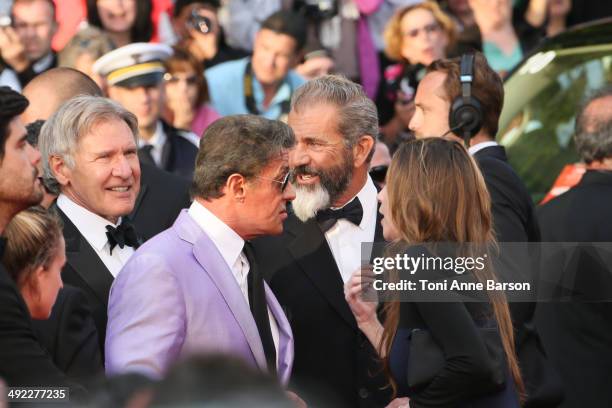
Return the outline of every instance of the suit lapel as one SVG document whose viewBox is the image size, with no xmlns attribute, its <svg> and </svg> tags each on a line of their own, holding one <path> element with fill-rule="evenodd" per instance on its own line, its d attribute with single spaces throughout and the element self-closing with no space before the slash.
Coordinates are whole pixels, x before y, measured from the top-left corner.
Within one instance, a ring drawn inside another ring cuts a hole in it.
<svg viewBox="0 0 612 408">
<path fill-rule="evenodd" d="M 133 220 L 135 219 L 137 212 L 144 198 L 148 191 L 148 186 L 141 181 L 140 190 L 138 195 L 133 209 L 129 216 L 130 219 Z"/>
<path fill-rule="evenodd" d="M 304 272 L 332 306 L 346 322 L 349 326 L 356 328 L 356 322 L 344 297 L 344 285 L 335 260 L 322 231 L 314 219 L 302 223 L 292 215 L 292 222 L 288 223 L 288 227 L 296 238 L 287 247 L 290 253 Z"/>
<path fill-rule="evenodd" d="M 278 376 L 281 383 L 286 385 L 288 383 L 292 367 L 294 353 L 293 336 L 290 325 L 282 308 L 267 283 L 264 283 L 267 304 L 271 313 L 277 324 L 279 332 L 279 344 L 277 352 L 278 362 Z"/>
<path fill-rule="evenodd" d="M 63 232 L 66 245 L 66 255 L 68 263 L 74 270 L 92 290 L 102 303 L 107 306 L 109 292 L 114 279 L 113 277 L 95 251 L 83 237 L 76 227 L 59 207 L 55 206 L 55 208 L 62 220 L 64 225 Z"/>
<path fill-rule="evenodd" d="M 190 229 L 194 227 L 198 229 L 196 240 L 186 239 L 193 244 L 193 251 L 195 258 L 212 280 L 224 299 L 241 329 L 253 354 L 255 360 L 262 371 L 267 371 L 267 364 L 262 344 L 259 335 L 257 327 L 249 307 L 232 273 L 214 244 L 206 234 L 193 222 L 193 225 L 184 225 L 193 221 L 188 216 L 184 211 L 177 222 Z M 178 234 L 184 239 L 184 235 Z"/>
</svg>

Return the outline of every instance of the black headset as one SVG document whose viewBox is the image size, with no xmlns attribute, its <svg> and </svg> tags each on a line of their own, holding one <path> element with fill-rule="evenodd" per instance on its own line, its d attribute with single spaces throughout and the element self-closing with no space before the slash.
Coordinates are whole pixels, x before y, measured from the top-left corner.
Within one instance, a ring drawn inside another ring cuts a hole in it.
<svg viewBox="0 0 612 408">
<path fill-rule="evenodd" d="M 474 74 L 473 70 L 475 54 L 465 54 L 461 56 L 460 69 L 460 78 L 462 94 L 453 101 L 449 114 L 449 119 L 450 131 L 463 138 L 466 146 L 469 146 L 470 139 L 476 135 L 482 127 L 483 115 L 480 101 L 472 96 L 472 84 L 474 80 Z"/>
</svg>

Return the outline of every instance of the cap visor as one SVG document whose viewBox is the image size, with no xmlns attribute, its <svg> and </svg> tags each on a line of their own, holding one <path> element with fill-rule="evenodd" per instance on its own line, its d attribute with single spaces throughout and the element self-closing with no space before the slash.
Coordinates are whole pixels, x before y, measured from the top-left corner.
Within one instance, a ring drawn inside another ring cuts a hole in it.
<svg viewBox="0 0 612 408">
<path fill-rule="evenodd" d="M 141 87 L 154 86 L 158 85 L 163 79 L 163 73 L 159 72 L 151 72 L 153 73 L 142 74 L 127 78 L 116 83 L 114 86 L 129 88 Z"/>
</svg>

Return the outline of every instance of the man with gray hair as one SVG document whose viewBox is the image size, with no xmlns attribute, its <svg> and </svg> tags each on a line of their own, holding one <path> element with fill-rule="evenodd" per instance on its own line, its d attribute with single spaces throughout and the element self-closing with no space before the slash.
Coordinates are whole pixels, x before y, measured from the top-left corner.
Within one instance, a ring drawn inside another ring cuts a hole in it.
<svg viewBox="0 0 612 408">
<path fill-rule="evenodd" d="M 291 329 L 281 307 L 263 279 L 263 271 L 254 262 L 249 240 L 262 235 L 281 234 L 287 214 L 286 206 L 295 196 L 289 177 L 288 151 L 295 142 L 293 132 L 283 123 L 252 115 L 238 115 L 219 119 L 206 130 L 197 156 L 192 191 L 194 201 L 188 210 L 183 210 L 172 227 L 146 242 L 132 257 L 118 275 L 110 294 L 106 343 L 106 371 L 109 375 L 134 371 L 156 378 L 162 378 L 172 363 L 191 354 L 219 352 L 237 356 L 256 369 L 277 375 L 283 384 L 288 381 L 293 360 L 293 342 Z"/>
<path fill-rule="evenodd" d="M 102 97 L 82 95 L 69 100 L 46 121 L 39 137 L 39 146 L 43 159 L 44 178 L 55 180 L 61 188 L 55 205 L 63 222 L 68 261 L 62 271 L 63 282 L 84 290 L 93 315 L 99 337 L 100 348 L 103 352 L 108 294 L 113 280 L 139 244 L 139 237 L 125 216 L 131 213 L 139 192 L 141 174 L 137 154 L 137 121 L 135 116 L 116 103 Z"/>
<path fill-rule="evenodd" d="M 600 251 L 595 258 L 595 248 L 589 242 L 612 242 L 612 107 L 612 87 L 607 87 L 596 92 L 585 100 L 577 115 L 574 139 L 577 150 L 587 169 L 580 182 L 568 191 L 539 207 L 537 213 L 544 242 L 578 242 L 585 243 L 574 250 L 572 259 L 567 258 L 565 269 L 558 273 L 564 279 L 556 283 L 568 293 L 570 300 L 538 304 L 536 311 L 536 322 L 549 358 L 557 369 L 564 383 L 565 399 L 562 407 L 590 406 L 607 407 L 612 406 L 612 394 L 609 388 L 609 370 L 612 365 L 612 325 L 612 276 L 609 257 L 603 259 Z"/>
<path fill-rule="evenodd" d="M 293 384 L 309 386 L 328 391 L 334 406 L 367 407 L 387 406 L 388 394 L 380 391 L 386 384 L 375 350 L 361 332 L 344 295 L 344 285 L 361 265 L 361 243 L 383 241 L 378 210 L 376 188 L 368 173 L 378 127 L 376 107 L 360 86 L 342 77 L 327 75 L 310 81 L 296 90 L 293 96 L 288 121 L 296 136 L 297 144 L 290 156 L 290 163 L 293 170 L 297 196 L 293 203 L 293 212 L 286 221 L 283 236 L 260 239 L 255 246 L 257 259 L 261 262 L 273 290 L 290 317 L 295 338 L 296 352 L 293 376 Z"/>
</svg>

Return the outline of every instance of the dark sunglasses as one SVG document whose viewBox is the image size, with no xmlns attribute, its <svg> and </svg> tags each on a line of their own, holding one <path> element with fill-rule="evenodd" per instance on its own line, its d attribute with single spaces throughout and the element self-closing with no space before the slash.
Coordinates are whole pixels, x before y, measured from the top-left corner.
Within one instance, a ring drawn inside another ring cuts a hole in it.
<svg viewBox="0 0 612 408">
<path fill-rule="evenodd" d="M 369 170 L 369 174 L 373 181 L 380 183 L 384 183 L 388 168 L 388 165 L 381 165 L 373 167 Z"/>
</svg>

